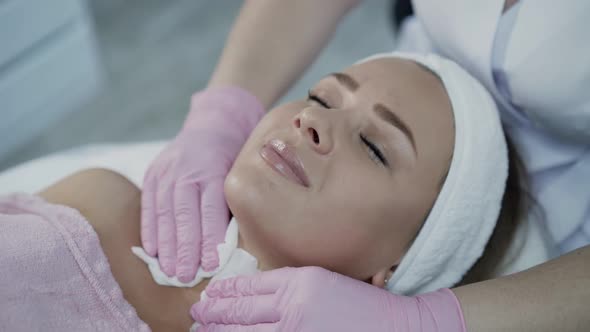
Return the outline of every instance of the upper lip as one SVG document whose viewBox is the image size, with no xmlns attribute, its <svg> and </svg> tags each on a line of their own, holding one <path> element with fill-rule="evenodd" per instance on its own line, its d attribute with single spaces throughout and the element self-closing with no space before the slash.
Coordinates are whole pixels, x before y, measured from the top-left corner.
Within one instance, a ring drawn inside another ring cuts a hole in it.
<svg viewBox="0 0 590 332">
<path fill-rule="evenodd" d="M 273 139 L 268 143 L 275 152 L 281 156 L 290 167 L 298 178 L 300 179 L 305 187 L 309 187 L 310 183 L 304 168 L 304 166 L 295 149 L 283 141 L 279 139 Z"/>
</svg>

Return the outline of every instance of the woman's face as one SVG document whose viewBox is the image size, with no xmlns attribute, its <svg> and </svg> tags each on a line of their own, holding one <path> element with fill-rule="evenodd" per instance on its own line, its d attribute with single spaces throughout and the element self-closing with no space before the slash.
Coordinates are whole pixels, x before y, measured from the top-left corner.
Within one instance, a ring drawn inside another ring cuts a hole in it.
<svg viewBox="0 0 590 332">
<path fill-rule="evenodd" d="M 286 103 L 275 108 L 262 119 L 244 146 L 225 182 L 225 193 L 230 208 L 240 222 L 240 236 L 245 249 L 257 256 L 264 270 L 286 266 L 319 266 L 362 280 L 373 278 L 373 283 L 381 285 L 386 274 L 401 260 L 433 205 L 450 164 L 454 139 L 453 117 L 450 102 L 442 84 L 436 76 L 415 63 L 407 60 L 386 58 L 351 66 L 343 72 L 327 76 L 310 89 L 311 98 Z"/>
</svg>

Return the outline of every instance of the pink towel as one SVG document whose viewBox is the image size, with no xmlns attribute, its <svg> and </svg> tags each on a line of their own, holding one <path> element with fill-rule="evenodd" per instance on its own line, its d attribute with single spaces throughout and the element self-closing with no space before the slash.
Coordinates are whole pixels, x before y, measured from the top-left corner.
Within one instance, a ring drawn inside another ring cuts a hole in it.
<svg viewBox="0 0 590 332">
<path fill-rule="evenodd" d="M 109 264 L 100 246 L 98 237 L 92 227 L 78 211 L 67 207 L 48 203 L 39 197 L 26 194 L 15 194 L 7 196 L 0 196 L 0 331 L 150 331 L 149 327 L 138 317 L 135 310 L 125 299 L 111 272 Z"/>
</svg>

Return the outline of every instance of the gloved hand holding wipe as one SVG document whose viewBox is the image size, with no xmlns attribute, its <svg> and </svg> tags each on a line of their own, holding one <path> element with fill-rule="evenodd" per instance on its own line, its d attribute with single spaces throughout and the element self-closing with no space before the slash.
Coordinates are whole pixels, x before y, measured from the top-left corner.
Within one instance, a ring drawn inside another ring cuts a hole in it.
<svg viewBox="0 0 590 332">
<path fill-rule="evenodd" d="M 159 154 L 146 173 L 142 193 L 141 239 L 145 251 L 150 255 L 158 257 L 161 268 L 169 276 L 177 275 L 180 281 L 188 281 L 194 277 L 200 264 L 206 271 L 213 270 L 219 264 L 216 249 L 217 245 L 223 240 L 229 220 L 229 212 L 225 199 L 223 189 L 225 177 L 242 146 L 257 123 L 264 114 L 264 108 L 254 96 L 244 90 L 234 87 L 219 87 L 205 90 L 194 95 L 191 101 L 191 109 L 181 131 L 171 143 Z"/>
</svg>

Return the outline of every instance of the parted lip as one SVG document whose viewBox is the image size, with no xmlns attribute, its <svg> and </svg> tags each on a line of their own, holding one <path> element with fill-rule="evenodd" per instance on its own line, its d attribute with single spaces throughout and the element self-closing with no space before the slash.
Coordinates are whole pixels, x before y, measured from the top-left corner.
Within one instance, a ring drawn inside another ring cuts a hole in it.
<svg viewBox="0 0 590 332">
<path fill-rule="evenodd" d="M 279 139 L 272 139 L 266 144 L 270 147 L 280 156 L 291 169 L 294 174 L 299 178 L 304 187 L 309 187 L 310 183 L 309 179 L 305 171 L 304 166 L 295 149 L 295 148 L 289 145 L 285 142 Z"/>
</svg>

